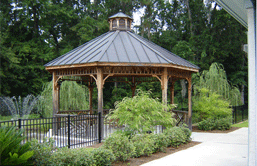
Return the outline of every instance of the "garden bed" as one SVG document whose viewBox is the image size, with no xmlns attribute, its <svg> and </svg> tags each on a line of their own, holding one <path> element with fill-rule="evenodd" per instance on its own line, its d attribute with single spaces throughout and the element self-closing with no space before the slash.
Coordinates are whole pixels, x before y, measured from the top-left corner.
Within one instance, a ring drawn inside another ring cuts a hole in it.
<svg viewBox="0 0 257 166">
<path fill-rule="evenodd" d="M 173 147 L 169 147 L 166 149 L 166 153 L 162 152 L 158 152 L 153 154 L 150 156 L 142 156 L 138 158 L 131 158 L 128 160 L 124 162 L 120 161 L 117 161 L 112 164 L 112 166 L 129 166 L 127 165 L 134 166 L 138 166 L 145 163 L 164 157 L 179 151 L 187 149 L 196 145 L 200 144 L 202 142 L 198 142 L 192 141 L 186 144 L 183 144 L 175 148 Z M 89 147 L 92 148 L 98 148 L 102 146 L 103 144 L 104 143 L 100 143 Z"/>
<path fill-rule="evenodd" d="M 198 142 L 192 141 L 186 144 L 183 144 L 175 148 L 173 147 L 169 147 L 166 149 L 166 153 L 162 152 L 158 152 L 153 154 L 150 156 L 142 156 L 138 158 L 131 158 L 128 160 L 124 162 L 120 161 L 117 161 L 112 164 L 114 166 L 128 166 L 126 165 L 134 166 L 138 166 L 145 163 L 164 157 L 182 150 L 184 150 L 199 144 L 202 142 Z M 240 128 L 241 127 L 232 127 L 231 129 L 223 131 L 221 130 L 216 130 L 206 131 L 200 130 L 196 127 L 198 126 L 193 126 L 193 132 L 197 132 L 214 133 L 228 133 L 236 130 Z M 102 146 L 104 144 L 102 143 L 98 144 L 96 144 L 92 146 L 89 147 L 91 148 L 98 148 Z"/>
<path fill-rule="evenodd" d="M 199 130 L 197 126 L 192 126 L 192 131 L 194 132 L 198 132 L 213 133 L 229 133 L 236 130 L 240 128 L 241 127 L 232 127 L 228 130 L 210 130 L 206 131 L 202 130 Z"/>
</svg>

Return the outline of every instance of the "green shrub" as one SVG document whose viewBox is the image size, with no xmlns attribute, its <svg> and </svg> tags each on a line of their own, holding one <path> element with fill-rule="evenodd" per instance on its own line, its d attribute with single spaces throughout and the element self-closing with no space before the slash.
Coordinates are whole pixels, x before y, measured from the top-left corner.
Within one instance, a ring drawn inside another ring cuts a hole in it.
<svg viewBox="0 0 257 166">
<path fill-rule="evenodd" d="M 232 115 L 232 110 L 233 109 L 229 108 L 229 102 L 221 98 L 221 96 L 205 88 L 201 88 L 203 89 L 200 89 L 200 95 L 199 99 L 194 102 L 193 110 L 197 112 L 198 116 L 200 121 L 210 119 L 220 118 L 224 118 Z"/>
<path fill-rule="evenodd" d="M 213 130 L 217 129 L 218 130 L 227 130 L 231 128 L 232 122 L 232 118 L 230 117 L 225 117 L 227 118 L 211 119 L 204 120 L 198 123 L 198 128 L 199 130 L 203 130 L 207 131 L 209 130 Z"/>
<path fill-rule="evenodd" d="M 207 131 L 210 130 L 214 130 L 215 129 L 215 125 L 216 125 L 214 120 L 212 119 L 207 119 L 205 120 L 204 120 L 198 123 L 198 129 L 201 130 Z"/>
<path fill-rule="evenodd" d="M 125 161 L 132 156 L 133 156 L 135 149 L 135 148 L 131 142 L 129 141 L 128 137 L 125 136 L 121 134 L 117 133 L 113 133 L 112 135 L 105 140 L 104 144 L 104 148 L 106 149 L 110 149 L 116 158 L 116 160 L 123 161 Z"/>
<path fill-rule="evenodd" d="M 55 146 L 54 148 L 54 142 L 55 142 L 51 137 L 50 139 L 44 138 L 43 143 L 37 142 L 39 141 L 35 139 L 31 141 L 31 148 L 34 152 L 32 159 L 34 161 L 34 165 L 38 165 L 39 166 L 43 165 L 47 165 L 49 164 L 49 160 L 54 150 L 56 150 Z"/>
<path fill-rule="evenodd" d="M 176 147 L 183 143 L 186 143 L 187 142 L 187 138 L 186 134 L 182 129 L 181 127 L 174 127 L 172 128 L 166 129 L 164 133 L 168 138 L 168 146 Z"/>
<path fill-rule="evenodd" d="M 106 149 L 102 148 L 97 148 L 95 149 L 91 152 L 93 156 L 94 162 L 95 165 L 98 166 L 103 166 L 103 165 L 107 166 L 111 166 L 112 162 L 115 161 L 115 157 L 111 150 Z"/>
<path fill-rule="evenodd" d="M 184 132 L 185 136 L 185 142 L 187 142 L 191 141 L 191 137 L 192 131 L 186 126 L 188 125 L 185 125 L 180 127 L 183 132 Z"/>
<path fill-rule="evenodd" d="M 149 134 L 138 134 L 133 137 L 132 137 L 131 141 L 133 144 L 135 148 L 135 152 L 133 156 L 134 157 L 139 157 L 143 155 L 147 155 L 147 156 L 151 155 L 154 151 L 154 140 L 152 139 L 151 138 Z"/>
<path fill-rule="evenodd" d="M 9 127 L 3 126 L 1 127 L 0 128 L 0 165 L 16 165 L 27 164 L 29 157 L 30 159 L 33 155 L 33 151 L 30 150 L 30 143 L 28 142 L 24 144 L 21 144 L 21 143 L 25 138 L 26 137 L 22 136 L 23 130 L 18 129 L 18 130 L 13 126 Z"/>
<path fill-rule="evenodd" d="M 53 166 L 71 165 L 76 166 L 90 166 L 94 165 L 94 159 L 92 154 L 89 150 L 85 148 L 75 149 L 69 149 L 65 147 L 66 148 L 61 148 L 59 149 L 51 155 L 48 165 Z"/>
<path fill-rule="evenodd" d="M 231 128 L 232 124 L 232 117 L 226 117 L 228 118 L 224 118 L 218 119 L 216 120 L 216 124 L 215 128 L 218 130 L 229 130 Z"/>
<path fill-rule="evenodd" d="M 150 92 L 144 92 L 138 89 L 137 94 L 137 95 L 132 98 L 125 97 L 121 102 L 117 102 L 115 105 L 115 109 L 110 112 L 108 116 L 108 119 L 113 120 L 118 120 L 118 124 L 120 125 L 124 125 L 128 126 L 129 130 L 134 132 L 135 133 L 144 133 L 147 131 L 152 131 L 155 125 L 162 125 L 166 127 L 170 127 L 174 126 L 175 122 L 175 119 L 170 117 L 172 117 L 172 113 L 170 112 L 165 111 L 165 110 L 169 110 L 173 107 L 175 106 L 171 105 L 167 105 L 158 101 L 158 99 L 152 99 L 150 96 Z"/>
<path fill-rule="evenodd" d="M 163 133 L 159 133 L 161 134 L 150 134 L 151 139 L 154 141 L 154 148 L 153 152 L 155 152 L 153 153 L 161 151 L 162 152 L 166 152 L 166 147 L 168 147 L 169 141 L 168 142 L 168 137 Z"/>
</svg>

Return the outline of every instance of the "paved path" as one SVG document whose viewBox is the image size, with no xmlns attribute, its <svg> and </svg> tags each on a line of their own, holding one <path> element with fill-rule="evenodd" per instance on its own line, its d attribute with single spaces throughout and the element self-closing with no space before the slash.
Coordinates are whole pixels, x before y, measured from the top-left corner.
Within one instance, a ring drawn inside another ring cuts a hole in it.
<svg viewBox="0 0 257 166">
<path fill-rule="evenodd" d="M 248 128 L 241 128 L 237 130 L 226 134 L 212 133 L 200 133 L 192 132 L 192 140 L 195 141 L 202 142 L 202 143 L 193 147 L 186 149 L 156 160 L 150 162 L 142 165 L 143 166 L 247 166 L 248 140 Z"/>
</svg>

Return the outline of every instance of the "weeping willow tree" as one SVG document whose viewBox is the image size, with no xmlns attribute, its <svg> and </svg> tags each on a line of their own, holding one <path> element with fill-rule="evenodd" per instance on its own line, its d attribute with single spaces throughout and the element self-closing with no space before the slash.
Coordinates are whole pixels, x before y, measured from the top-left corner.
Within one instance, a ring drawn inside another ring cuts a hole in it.
<svg viewBox="0 0 257 166">
<path fill-rule="evenodd" d="M 74 110 L 82 110 L 89 109 L 89 106 L 88 89 L 78 84 L 74 81 L 65 81 L 61 83 L 60 94 L 60 109 L 61 111 Z M 52 117 L 53 110 L 52 91 L 52 82 L 48 82 L 43 86 L 43 90 L 41 94 L 41 97 L 38 103 L 38 109 L 41 113 L 43 117 Z"/>
<path fill-rule="evenodd" d="M 238 88 L 230 84 L 228 80 L 227 79 L 226 73 L 224 69 L 223 65 L 217 63 L 213 63 L 208 70 L 203 71 L 202 73 L 198 75 L 197 79 L 198 79 L 195 84 L 195 97 L 194 95 L 195 100 L 199 99 L 199 89 L 205 88 L 222 96 L 222 98 L 230 102 L 231 105 L 236 106 L 241 104 L 240 96 L 241 98 L 240 92 Z"/>
</svg>

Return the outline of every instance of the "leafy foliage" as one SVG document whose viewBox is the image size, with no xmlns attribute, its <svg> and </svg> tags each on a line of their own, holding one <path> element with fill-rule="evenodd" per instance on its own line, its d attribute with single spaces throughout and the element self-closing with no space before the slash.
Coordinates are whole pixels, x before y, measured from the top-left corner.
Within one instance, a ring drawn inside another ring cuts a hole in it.
<svg viewBox="0 0 257 166">
<path fill-rule="evenodd" d="M 208 70 L 203 71 L 202 73 L 198 75 L 198 80 L 195 85 L 196 86 L 195 91 L 196 89 L 195 93 L 200 89 L 205 88 L 220 95 L 223 99 L 229 101 L 231 105 L 238 105 L 242 102 L 240 102 L 240 97 L 241 97 L 239 89 L 235 87 L 230 85 L 227 79 L 226 73 L 222 65 L 217 63 L 213 63 Z M 196 96 L 195 100 L 197 101 L 198 99 L 198 95 L 196 94 Z"/>
<path fill-rule="evenodd" d="M 227 117 L 225 118 L 209 119 L 204 120 L 198 123 L 198 129 L 207 131 L 210 130 L 229 130 L 231 128 L 232 124 L 232 119 L 231 117 Z"/>
<path fill-rule="evenodd" d="M 154 151 L 152 152 L 166 152 L 166 147 L 168 147 L 169 142 L 168 137 L 163 133 L 159 133 L 161 134 L 151 134 L 150 136 L 151 138 L 154 142 Z"/>
<path fill-rule="evenodd" d="M 94 159 L 92 154 L 87 148 L 73 149 L 63 148 L 61 148 L 59 149 L 51 155 L 48 165 L 54 166 L 55 165 L 59 166 L 64 165 L 74 165 L 79 166 L 81 165 L 86 166 L 90 166 L 94 165 Z"/>
<path fill-rule="evenodd" d="M 113 153 L 112 154 L 111 150 L 106 149 L 102 148 L 97 148 L 91 151 L 91 152 L 93 156 L 94 162 L 95 165 L 98 166 L 103 166 L 103 165 L 107 166 L 111 166 L 112 162 L 115 161 L 115 157 Z"/>
<path fill-rule="evenodd" d="M 50 139 L 44 138 L 43 142 L 39 142 L 39 141 L 35 139 L 31 141 L 31 148 L 34 152 L 34 154 L 32 158 L 32 160 L 34 163 L 34 165 L 38 165 L 39 166 L 44 165 L 48 165 L 49 163 L 50 157 L 51 157 L 53 153 L 56 148 L 54 146 L 54 142 L 55 142 L 51 137 Z"/>
<path fill-rule="evenodd" d="M 210 130 L 214 130 L 215 128 L 215 120 L 211 119 L 207 119 L 205 120 L 201 120 L 203 121 L 199 122 L 197 126 L 198 126 L 198 129 L 206 131 Z"/>
<path fill-rule="evenodd" d="M 149 134 L 136 134 L 136 135 L 132 137 L 131 141 L 133 144 L 135 148 L 134 158 L 135 157 L 139 157 L 145 155 L 147 156 L 151 155 L 154 151 L 154 141 Z"/>
<path fill-rule="evenodd" d="M 222 97 L 214 92 L 209 91 L 208 89 L 202 88 L 200 91 L 200 97 L 198 101 L 194 103 L 193 110 L 197 112 L 197 115 L 198 113 L 200 117 L 200 121 L 206 119 L 210 118 L 211 119 L 218 118 L 222 118 L 227 117 L 232 115 L 232 110 L 233 109 L 229 108 L 229 102 L 221 98 Z"/>
<path fill-rule="evenodd" d="M 173 127 L 171 128 L 170 128 L 166 130 L 165 130 L 164 134 L 168 137 L 168 146 L 176 147 L 180 145 L 189 141 L 190 141 L 191 132 L 185 129 L 182 129 L 185 127 Z"/>
<path fill-rule="evenodd" d="M 113 133 L 112 135 L 105 140 L 104 144 L 104 148 L 107 149 L 111 150 L 114 155 L 118 161 L 125 161 L 129 159 L 129 158 L 133 156 L 135 149 L 135 148 L 131 142 L 129 141 L 128 137 L 127 137 L 120 133 Z"/>
<path fill-rule="evenodd" d="M 32 157 L 34 152 L 30 150 L 30 143 L 21 144 L 21 143 L 25 138 L 26 137 L 22 136 L 23 131 L 21 130 L 17 130 L 16 127 L 13 126 L 9 127 L 4 126 L 0 127 L 0 165 L 15 165 L 26 164 L 28 160 L 28 159 Z"/>
<path fill-rule="evenodd" d="M 110 112 L 108 116 L 108 119 L 112 119 L 117 120 L 119 125 L 126 125 L 131 130 L 135 132 L 139 132 L 139 133 L 148 131 L 153 129 L 154 126 L 158 125 L 162 125 L 166 127 L 170 127 L 174 125 L 175 120 L 172 117 L 172 113 L 170 112 L 164 111 L 166 110 L 170 110 L 172 106 L 161 103 L 156 99 L 154 99 L 150 98 L 150 92 L 144 92 L 138 89 L 137 94 L 137 95 L 132 98 L 126 97 L 120 102 L 116 102 L 115 109 Z"/>
<path fill-rule="evenodd" d="M 88 93 L 87 88 L 80 85 L 73 81 L 63 81 L 60 90 L 60 110 L 66 110 L 64 111 L 73 110 L 83 110 L 88 109 Z M 52 93 L 52 82 L 48 82 L 50 83 L 45 84 L 43 88 L 43 92 L 41 93 L 41 97 L 38 104 L 38 110 L 44 118 L 45 117 L 51 117 L 53 112 Z"/>
</svg>

